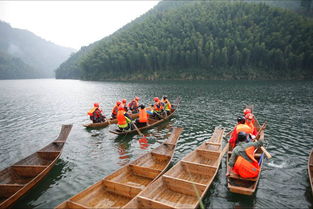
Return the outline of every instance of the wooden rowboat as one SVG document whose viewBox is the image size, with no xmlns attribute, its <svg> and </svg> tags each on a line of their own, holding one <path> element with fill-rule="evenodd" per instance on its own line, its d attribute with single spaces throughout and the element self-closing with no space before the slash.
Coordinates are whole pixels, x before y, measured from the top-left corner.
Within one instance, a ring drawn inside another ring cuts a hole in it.
<svg viewBox="0 0 313 209">
<path fill-rule="evenodd" d="M 264 155 L 263 151 L 259 148 L 258 148 L 255 154 L 255 159 L 261 163 L 259 163 L 260 167 L 260 171 L 259 174 L 256 178 L 246 179 L 247 178 L 242 178 L 238 175 L 234 173 L 230 172 L 230 176 L 227 177 L 227 182 L 229 191 L 235 193 L 246 195 L 253 195 L 257 187 L 261 173 L 264 156 Z M 227 155 L 227 166 L 229 160 L 232 153 L 230 150 Z M 260 139 L 264 139 L 264 130 L 261 130 L 260 135 Z M 227 168 L 228 170 L 228 165 Z"/>
<path fill-rule="evenodd" d="M 107 119 L 106 121 L 99 123 L 95 123 L 83 124 L 84 127 L 89 128 L 103 128 L 111 124 L 117 124 L 117 119 Z M 130 114 L 130 116 L 132 119 L 136 119 L 137 118 L 139 114 L 137 113 L 135 114 Z"/>
<path fill-rule="evenodd" d="M 170 137 L 162 144 L 150 152 L 145 154 L 129 164 L 121 168 L 88 188 L 57 206 L 58 209 L 69 208 L 78 208 L 82 209 L 89 208 L 119 208 L 124 206 L 147 186 L 161 175 L 162 175 L 172 160 L 176 145 L 183 128 L 174 128 Z"/>
<path fill-rule="evenodd" d="M 171 113 L 162 119 L 158 120 L 150 118 L 148 118 L 148 125 L 143 127 L 137 128 L 141 131 L 143 131 L 151 128 L 163 122 L 168 120 L 173 116 L 176 111 L 179 104 L 181 100 L 181 99 L 179 96 L 175 101 L 175 102 L 172 106 L 172 108 Z M 135 129 L 127 131 L 121 131 L 118 129 L 114 129 L 116 130 L 110 130 L 109 132 L 119 135 L 125 135 L 134 134 L 138 134 L 138 131 Z"/>
<path fill-rule="evenodd" d="M 7 208 L 11 206 L 23 195 L 27 192 L 33 187 L 49 172 L 60 156 L 64 145 L 67 138 L 71 130 L 72 125 L 62 125 L 61 131 L 57 139 L 42 149 L 9 167 L 4 169 L 5 170 L 0 171 L 0 208 Z"/>
<path fill-rule="evenodd" d="M 196 208 L 200 203 L 201 198 L 203 198 L 213 181 L 218 171 L 221 160 L 228 146 L 222 150 L 222 140 L 224 129 L 217 127 L 209 141 L 205 142 L 186 156 L 172 168 L 157 180 L 150 185 L 129 203 L 122 208 Z"/>
<path fill-rule="evenodd" d="M 313 150 L 312 148 L 310 155 L 309 154 L 308 167 L 308 173 L 311 187 L 312 193 L 313 196 Z"/>
</svg>

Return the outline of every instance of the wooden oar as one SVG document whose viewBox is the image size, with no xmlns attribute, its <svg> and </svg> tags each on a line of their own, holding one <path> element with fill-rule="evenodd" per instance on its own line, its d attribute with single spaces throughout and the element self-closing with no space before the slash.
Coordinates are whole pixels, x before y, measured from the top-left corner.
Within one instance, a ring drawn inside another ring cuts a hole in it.
<svg viewBox="0 0 313 209">
<path fill-rule="evenodd" d="M 255 139 L 255 140 L 259 140 L 261 131 L 265 129 L 267 122 L 265 122 L 261 127 Z M 260 147 L 261 149 L 264 153 L 268 159 L 272 158 L 271 154 L 262 146 Z"/>
<path fill-rule="evenodd" d="M 131 121 L 133 125 L 140 136 L 141 135 L 143 138 L 144 136 L 144 135 L 138 128 L 133 121 Z"/>
</svg>

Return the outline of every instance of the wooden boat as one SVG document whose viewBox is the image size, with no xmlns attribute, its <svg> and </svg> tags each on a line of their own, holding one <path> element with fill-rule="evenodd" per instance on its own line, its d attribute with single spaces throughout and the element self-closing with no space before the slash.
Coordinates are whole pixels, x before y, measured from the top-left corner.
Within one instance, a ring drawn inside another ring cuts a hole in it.
<svg viewBox="0 0 313 209">
<path fill-rule="evenodd" d="M 172 109 L 170 114 L 166 116 L 162 119 L 158 120 L 150 118 L 148 118 L 148 125 L 143 127 L 137 128 L 141 131 L 143 131 L 151 128 L 163 122 L 168 120 L 173 116 L 176 111 L 179 104 L 181 100 L 181 98 L 179 97 L 174 101 L 176 102 L 172 105 Z M 110 130 L 109 132 L 119 135 L 125 135 L 134 134 L 138 134 L 138 131 L 135 129 L 127 131 L 121 131 L 118 129 L 114 129 L 116 130 Z"/>
<path fill-rule="evenodd" d="M 196 208 L 200 203 L 201 198 L 203 198 L 213 181 L 218 171 L 221 160 L 228 146 L 222 150 L 222 141 L 224 129 L 217 127 L 214 132 L 211 138 L 186 156 L 172 168 L 157 180 L 150 185 L 129 203 L 122 208 Z"/>
<path fill-rule="evenodd" d="M 227 182 L 229 191 L 235 193 L 246 195 L 253 195 L 257 187 L 261 173 L 264 156 L 263 152 L 260 148 L 256 151 L 255 155 L 255 159 L 260 162 L 259 164 L 260 166 L 260 170 L 259 175 L 255 178 L 248 179 L 244 178 L 242 178 L 238 175 L 234 173 L 230 172 L 230 176 L 227 177 Z M 228 151 L 227 156 L 227 166 L 229 160 L 232 153 L 231 151 Z M 260 139 L 264 139 L 264 130 L 261 130 L 260 135 Z"/>
<path fill-rule="evenodd" d="M 261 173 L 264 156 L 264 154 L 261 148 L 260 148 L 256 150 L 255 157 L 256 160 L 259 161 L 260 169 L 259 175 L 255 178 L 249 179 L 245 179 L 234 173 L 230 172 L 230 176 L 227 177 L 227 182 L 229 191 L 235 193 L 246 195 L 252 195 L 255 191 L 257 187 Z M 264 140 L 264 131 L 260 125 L 257 119 L 255 117 L 255 121 L 254 126 L 258 129 L 259 133 L 260 131 L 259 138 Z M 228 150 L 227 157 L 227 165 L 229 160 L 232 153 L 232 151 Z M 253 110 L 253 106 L 248 106 L 245 108 L 249 108 Z M 227 167 L 228 170 L 228 166 L 225 167 Z"/>
<path fill-rule="evenodd" d="M 111 124 L 117 124 L 117 119 L 109 119 L 105 121 L 100 123 L 95 123 L 83 124 L 84 127 L 89 128 L 103 128 Z M 130 114 L 130 116 L 132 119 L 136 119 L 137 118 L 139 114 L 137 113 L 135 114 Z"/>
<path fill-rule="evenodd" d="M 153 181 L 163 174 L 165 170 L 169 165 L 172 159 L 178 139 L 183 129 L 181 128 L 174 128 L 170 137 L 162 144 L 150 152 L 145 154 L 129 164 L 121 168 L 78 194 L 72 197 L 56 207 L 57 209 L 70 208 L 78 208 L 82 209 L 87 208 L 119 208 L 125 205 Z"/>
<path fill-rule="evenodd" d="M 5 170 L 0 171 L 0 208 L 7 208 L 11 206 L 23 195 L 27 192 L 33 187 L 49 172 L 56 162 L 60 156 L 64 145 L 67 138 L 71 130 L 72 125 L 62 125 L 61 131 L 57 139 L 42 149 L 9 167 L 4 169 Z"/>
<path fill-rule="evenodd" d="M 312 148 L 310 155 L 309 154 L 308 167 L 308 173 L 311 187 L 312 193 L 313 196 L 313 150 Z"/>
</svg>

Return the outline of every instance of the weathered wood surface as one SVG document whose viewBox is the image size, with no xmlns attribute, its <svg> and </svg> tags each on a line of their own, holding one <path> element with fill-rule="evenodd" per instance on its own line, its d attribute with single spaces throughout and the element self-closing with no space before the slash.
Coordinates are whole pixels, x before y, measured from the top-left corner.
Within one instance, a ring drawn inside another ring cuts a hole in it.
<svg viewBox="0 0 313 209">
<path fill-rule="evenodd" d="M 162 176 L 143 190 L 143 191 L 122 208 L 195 208 L 197 207 L 212 183 L 217 173 L 222 157 L 226 150 L 222 150 L 222 140 L 224 129 L 220 128 L 216 128 L 212 136 L 207 143 L 205 142 L 186 156 Z"/>
<path fill-rule="evenodd" d="M 141 131 L 143 131 L 151 128 L 154 127 L 159 124 L 170 119 L 174 114 L 176 112 L 177 108 L 178 107 L 181 100 L 181 98 L 179 97 L 177 98 L 176 98 L 175 102 L 172 106 L 172 108 L 171 113 L 163 118 L 164 119 L 157 120 L 150 118 L 148 120 L 148 125 L 143 127 L 137 128 Z M 119 135 L 137 134 L 138 134 L 138 131 L 136 129 L 125 131 L 121 131 L 118 129 L 114 129 L 116 130 L 110 130 L 110 132 Z"/>
<path fill-rule="evenodd" d="M 67 208 L 120 208 L 124 206 L 133 198 L 152 182 L 164 173 L 173 157 L 176 145 L 183 128 L 173 128 L 171 135 L 164 143 L 150 152 L 145 154 L 111 174 L 107 176 L 95 184 L 57 206 L 58 209 Z M 166 149 L 166 154 L 163 153 Z"/>
<path fill-rule="evenodd" d="M 22 160 L 19 161 L 13 165 L 0 171 L 0 208 L 9 208 L 21 197 L 33 187 L 49 172 L 60 156 L 65 142 L 71 130 L 72 125 L 62 125 L 61 131 L 57 139 L 45 147 Z"/>
</svg>

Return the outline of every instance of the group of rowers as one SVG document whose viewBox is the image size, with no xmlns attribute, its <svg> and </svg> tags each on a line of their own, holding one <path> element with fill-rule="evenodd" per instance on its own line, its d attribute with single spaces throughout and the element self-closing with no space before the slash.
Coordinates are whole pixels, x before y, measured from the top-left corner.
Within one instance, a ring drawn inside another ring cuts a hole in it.
<svg viewBox="0 0 313 209">
<path fill-rule="evenodd" d="M 117 119 L 117 124 L 120 131 L 123 131 L 136 128 L 133 126 L 139 127 L 143 127 L 147 125 L 148 121 L 148 117 L 158 120 L 162 119 L 166 116 L 170 114 L 172 106 L 167 97 L 168 96 L 163 96 L 161 100 L 157 97 L 154 98 L 154 104 L 152 104 L 147 109 L 144 104 L 139 104 L 140 98 L 136 96 L 127 106 L 127 100 L 123 99 L 122 101 L 117 101 L 115 105 L 112 110 L 111 119 Z M 100 108 L 98 103 L 95 103 L 93 108 L 87 113 L 90 117 L 93 123 L 98 123 L 105 122 L 106 117 L 103 112 Z M 132 118 L 129 114 L 138 114 L 138 118 L 136 120 L 133 124 Z"/>
<path fill-rule="evenodd" d="M 263 145 L 263 140 L 259 140 L 254 142 L 258 135 L 258 131 L 254 125 L 255 123 L 255 118 L 253 114 L 251 109 L 247 108 L 243 111 L 245 116 L 239 116 L 237 119 L 237 124 L 234 128 L 231 135 L 229 142 L 229 150 L 232 150 L 232 154 L 229 161 L 228 166 L 228 171 L 226 175 L 228 176 L 233 173 L 238 175 L 242 178 L 254 178 L 258 176 L 260 169 L 259 162 L 254 158 L 254 154 L 257 149 Z"/>
</svg>

